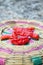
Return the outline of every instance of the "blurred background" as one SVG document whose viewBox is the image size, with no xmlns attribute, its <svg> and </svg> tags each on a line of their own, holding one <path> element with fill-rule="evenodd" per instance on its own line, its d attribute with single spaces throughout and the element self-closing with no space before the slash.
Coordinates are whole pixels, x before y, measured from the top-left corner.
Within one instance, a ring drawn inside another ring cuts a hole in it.
<svg viewBox="0 0 43 65">
<path fill-rule="evenodd" d="M 17 19 L 29 19 L 34 20 L 32 19 L 36 20 L 43 21 L 43 0 L 0 0 L 0 21 L 6 20 Z"/>
</svg>

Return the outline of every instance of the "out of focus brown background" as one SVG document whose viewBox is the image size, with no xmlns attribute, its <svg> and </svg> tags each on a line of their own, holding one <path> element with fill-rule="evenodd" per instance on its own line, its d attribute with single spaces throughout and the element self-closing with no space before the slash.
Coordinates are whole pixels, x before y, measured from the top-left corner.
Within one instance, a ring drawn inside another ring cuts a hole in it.
<svg viewBox="0 0 43 65">
<path fill-rule="evenodd" d="M 4 20 L 18 19 L 32 19 L 36 20 L 43 21 L 43 0 L 0 0 L 0 22 Z"/>
</svg>

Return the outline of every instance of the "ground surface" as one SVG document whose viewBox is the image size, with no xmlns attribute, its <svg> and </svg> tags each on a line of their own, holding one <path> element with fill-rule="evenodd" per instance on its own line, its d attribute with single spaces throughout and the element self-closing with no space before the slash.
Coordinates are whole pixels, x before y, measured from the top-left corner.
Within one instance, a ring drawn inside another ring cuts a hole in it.
<svg viewBox="0 0 43 65">
<path fill-rule="evenodd" d="M 0 21 L 6 20 L 10 19 L 8 20 L 15 19 L 32 19 L 36 20 L 43 21 L 43 0 L 0 0 Z"/>
</svg>

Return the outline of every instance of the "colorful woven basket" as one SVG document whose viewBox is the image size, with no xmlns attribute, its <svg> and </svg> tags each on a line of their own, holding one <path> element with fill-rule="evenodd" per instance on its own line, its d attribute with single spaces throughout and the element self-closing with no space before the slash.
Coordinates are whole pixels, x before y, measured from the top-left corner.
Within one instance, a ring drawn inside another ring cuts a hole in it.
<svg viewBox="0 0 43 65">
<path fill-rule="evenodd" d="M 16 26 L 21 27 L 31 27 L 31 26 L 35 27 L 35 32 L 39 34 L 41 38 L 38 40 L 32 40 L 31 39 L 30 44 L 20 46 L 14 45 L 11 44 L 9 40 L 1 41 L 1 39 L 0 40 L 0 65 L 42 65 L 43 63 L 43 22 L 40 22 L 32 20 L 12 20 L 10 21 L 4 21 L 0 23 L 0 39 L 1 37 L 1 35 L 5 34 L 11 34 L 12 32 L 12 28 Z M 11 32 L 9 33 L 8 31 L 9 31 Z M 2 31 L 5 30 L 4 32 Z M 10 29 L 11 30 L 9 30 L 9 29 Z M 7 32 L 6 33 L 6 31 L 7 31 Z"/>
</svg>

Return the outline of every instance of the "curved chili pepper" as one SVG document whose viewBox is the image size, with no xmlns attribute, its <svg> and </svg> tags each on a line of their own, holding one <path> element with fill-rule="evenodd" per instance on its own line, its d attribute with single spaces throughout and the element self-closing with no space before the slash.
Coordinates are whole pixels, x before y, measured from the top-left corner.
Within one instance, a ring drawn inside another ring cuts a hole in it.
<svg viewBox="0 0 43 65">
<path fill-rule="evenodd" d="M 13 38 L 9 35 L 3 35 L 2 37 L 1 35 L 1 40 L 11 39 Z"/>
<path fill-rule="evenodd" d="M 31 37 L 34 39 L 38 40 L 40 38 L 38 34 L 34 33 L 33 34 Z"/>
</svg>

